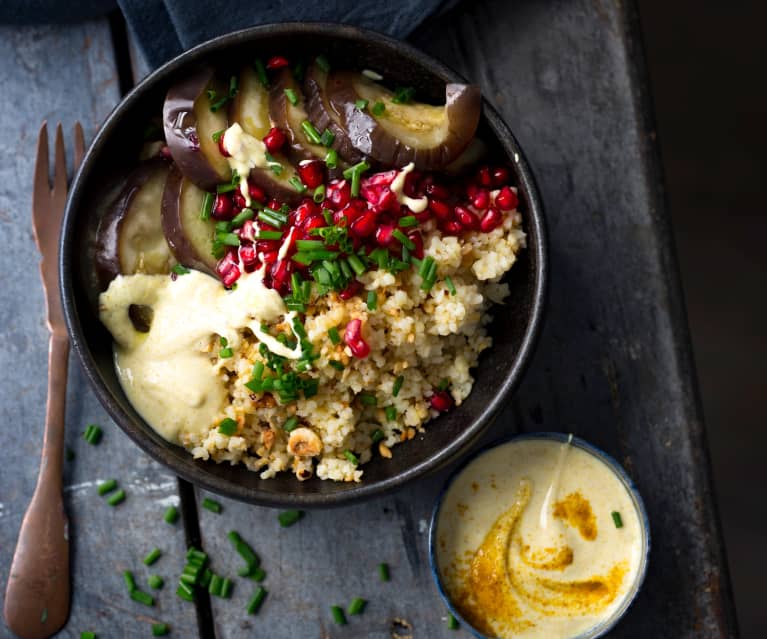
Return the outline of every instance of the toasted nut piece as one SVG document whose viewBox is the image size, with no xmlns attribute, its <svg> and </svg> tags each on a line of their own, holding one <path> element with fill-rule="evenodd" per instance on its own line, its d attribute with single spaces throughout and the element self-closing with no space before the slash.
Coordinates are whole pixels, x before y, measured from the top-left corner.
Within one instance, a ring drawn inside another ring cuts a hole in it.
<svg viewBox="0 0 767 639">
<path fill-rule="evenodd" d="M 407 429 L 407 438 L 408 440 L 412 440 L 415 436 L 416 434 L 416 430 L 411 427 Z"/>
<path fill-rule="evenodd" d="M 392 453 L 389 447 L 387 446 L 382 442 L 380 442 L 379 445 L 379 452 L 381 456 L 385 458 L 390 459 L 392 458 Z"/>
<path fill-rule="evenodd" d="M 318 435 L 310 429 L 306 427 L 298 427 L 290 433 L 287 449 L 290 454 L 302 457 L 311 457 L 319 455 L 322 450 L 322 443 Z"/>
<path fill-rule="evenodd" d="M 271 449 L 274 443 L 275 435 L 274 431 L 270 429 L 265 429 L 262 433 L 262 441 L 264 446 L 267 450 Z"/>
</svg>

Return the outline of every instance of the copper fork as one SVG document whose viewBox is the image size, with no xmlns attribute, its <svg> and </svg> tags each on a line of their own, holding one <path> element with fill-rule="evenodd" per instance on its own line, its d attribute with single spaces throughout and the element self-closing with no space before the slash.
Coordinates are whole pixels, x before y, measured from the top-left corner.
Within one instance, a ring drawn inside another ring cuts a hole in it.
<svg viewBox="0 0 767 639">
<path fill-rule="evenodd" d="M 23 519 L 6 589 L 4 613 L 8 627 L 22 639 L 43 639 L 51 636 L 64 625 L 69 615 L 70 590 L 68 523 L 63 503 L 62 490 L 65 408 L 69 346 L 58 285 L 59 273 L 59 240 L 67 193 L 67 176 L 65 150 L 61 122 L 56 129 L 53 189 L 49 182 L 48 144 L 47 123 L 43 122 L 39 135 L 35 167 L 32 212 L 34 237 L 41 255 L 40 270 L 46 303 L 47 323 L 50 332 L 48 362 L 48 388 L 44 437 L 38 481 L 30 504 Z M 84 154 L 83 128 L 77 122 L 74 127 L 74 166 L 76 171 Z"/>
</svg>

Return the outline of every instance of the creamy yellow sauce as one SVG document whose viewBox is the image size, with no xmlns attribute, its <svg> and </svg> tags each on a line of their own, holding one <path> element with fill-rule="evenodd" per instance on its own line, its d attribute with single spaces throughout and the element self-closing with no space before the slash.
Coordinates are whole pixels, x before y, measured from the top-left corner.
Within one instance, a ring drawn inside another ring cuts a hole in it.
<svg viewBox="0 0 767 639">
<path fill-rule="evenodd" d="M 405 205 L 415 213 L 422 213 L 428 206 L 428 198 L 424 196 L 420 198 L 411 198 L 404 193 L 404 187 L 407 174 L 413 171 L 415 166 L 413 161 L 400 170 L 392 182 L 390 186 L 391 191 L 395 194 L 398 202 Z"/>
<path fill-rule="evenodd" d="M 167 275 L 136 274 L 116 277 L 99 299 L 100 319 L 113 336 L 116 371 L 126 395 L 141 416 L 165 439 L 176 442 L 181 432 L 197 432 L 210 427 L 223 408 L 227 399 L 223 381 L 218 374 L 214 356 L 218 351 L 218 344 L 211 341 L 214 336 L 226 337 L 229 346 L 236 350 L 241 341 L 241 330 L 247 328 L 274 353 L 292 359 L 301 357 L 301 343 L 293 350 L 261 331 L 261 322 L 270 323 L 285 317 L 292 322 L 293 314 L 287 312 L 283 301 L 277 292 L 264 286 L 261 272 L 243 274 L 238 280 L 236 290 L 226 290 L 218 280 L 195 270 L 173 279 Z M 129 307 L 134 304 L 150 307 L 153 315 L 149 333 L 138 332 L 129 316 Z"/>
<path fill-rule="evenodd" d="M 240 191 L 244 198 L 247 206 L 252 205 L 247 180 L 251 170 L 256 167 L 265 168 L 269 165 L 266 155 L 266 146 L 262 141 L 244 131 L 239 123 L 233 123 L 223 134 L 223 140 L 224 146 L 230 155 L 227 159 L 231 169 L 237 172 L 240 182 Z"/>
<path fill-rule="evenodd" d="M 643 531 L 633 500 L 622 482 L 602 460 L 574 445 L 550 440 L 530 439 L 506 443 L 478 457 L 456 478 L 445 496 L 437 523 L 436 549 L 439 571 L 448 596 L 469 623 L 484 634 L 494 637 L 535 639 L 573 638 L 609 618 L 622 603 L 639 576 L 644 546 Z M 619 512 L 624 526 L 617 529 L 611 513 Z"/>
</svg>

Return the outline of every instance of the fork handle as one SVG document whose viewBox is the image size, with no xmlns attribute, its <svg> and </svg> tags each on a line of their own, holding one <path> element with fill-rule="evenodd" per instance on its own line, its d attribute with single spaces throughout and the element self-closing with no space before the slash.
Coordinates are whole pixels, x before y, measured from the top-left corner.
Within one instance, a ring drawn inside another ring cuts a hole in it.
<svg viewBox="0 0 767 639">
<path fill-rule="evenodd" d="M 52 333 L 49 342 L 48 375 L 48 389 L 45 428 L 41 462 L 36 488 L 22 523 L 6 589 L 4 613 L 8 627 L 21 639 L 44 639 L 51 636 L 65 624 L 69 613 L 70 593 L 68 525 L 62 497 L 62 478 L 65 412 L 69 343 L 67 335 Z"/>
</svg>

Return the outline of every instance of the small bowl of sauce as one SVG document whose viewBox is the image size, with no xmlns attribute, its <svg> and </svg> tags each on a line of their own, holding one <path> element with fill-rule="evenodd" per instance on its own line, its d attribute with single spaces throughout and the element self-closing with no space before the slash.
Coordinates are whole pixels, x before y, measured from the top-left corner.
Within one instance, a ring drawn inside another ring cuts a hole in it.
<svg viewBox="0 0 767 639">
<path fill-rule="evenodd" d="M 608 455 L 575 436 L 556 433 L 523 434 L 478 452 L 457 469 L 448 481 L 433 511 L 430 533 L 430 562 L 439 591 L 453 615 L 482 639 L 592 639 L 602 636 L 618 622 L 639 592 L 646 570 L 650 545 L 649 524 L 641 498 L 622 467 Z"/>
</svg>

